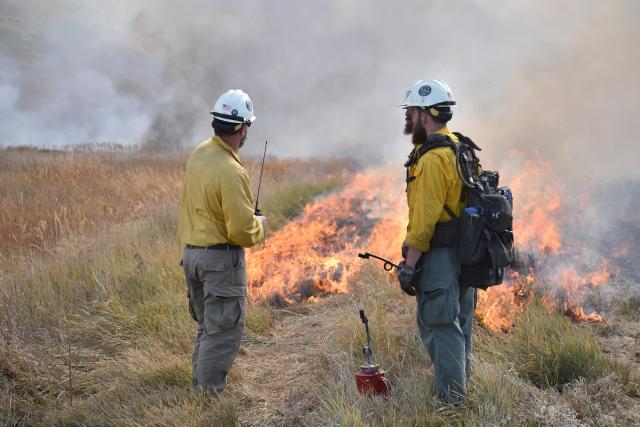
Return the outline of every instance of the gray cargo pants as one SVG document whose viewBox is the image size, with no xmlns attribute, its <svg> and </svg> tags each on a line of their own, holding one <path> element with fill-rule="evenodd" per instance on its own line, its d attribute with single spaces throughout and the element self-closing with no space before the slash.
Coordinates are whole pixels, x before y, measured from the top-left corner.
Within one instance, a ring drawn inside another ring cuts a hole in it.
<svg viewBox="0 0 640 427">
<path fill-rule="evenodd" d="M 194 387 L 220 391 L 225 387 L 227 375 L 239 350 L 243 332 L 246 298 L 246 267 L 244 249 L 215 250 L 200 248 L 186 248 L 183 257 L 183 266 L 188 286 L 189 308 L 192 316 L 198 325 L 192 357 L 192 374 Z"/>
<path fill-rule="evenodd" d="M 472 331 L 473 313 L 475 305 L 476 289 L 459 286 L 460 265 L 454 248 L 433 248 L 424 254 L 420 262 L 421 268 L 418 279 L 417 306 L 417 321 L 422 341 L 427 350 L 433 365 L 438 396 L 446 403 L 459 403 L 467 393 L 467 384 L 471 375 Z"/>
</svg>

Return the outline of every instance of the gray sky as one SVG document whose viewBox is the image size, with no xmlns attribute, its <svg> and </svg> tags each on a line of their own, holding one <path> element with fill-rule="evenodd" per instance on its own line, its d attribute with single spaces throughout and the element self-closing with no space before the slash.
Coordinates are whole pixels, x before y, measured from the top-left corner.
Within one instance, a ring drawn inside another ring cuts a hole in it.
<svg viewBox="0 0 640 427">
<path fill-rule="evenodd" d="M 640 2 L 632 0 L 600 1 L 415 0 L 396 2 L 354 0 L 240 1 L 88 1 L 0 0 L 0 145 L 60 145 L 90 142 L 148 143 L 163 146 L 192 146 L 211 135 L 209 111 L 218 96 L 229 88 L 242 88 L 253 97 L 257 117 L 243 154 L 258 154 L 267 138 L 274 155 L 304 157 L 344 154 L 375 162 L 383 160 L 401 161 L 408 150 L 408 139 L 402 135 L 403 112 L 396 108 L 407 86 L 417 79 L 435 77 L 448 81 L 458 102 L 451 127 L 473 137 L 483 148 L 483 163 L 500 169 L 516 154 L 547 159 L 563 177 L 578 179 L 638 178 L 637 101 L 640 95 L 639 42 Z"/>
</svg>

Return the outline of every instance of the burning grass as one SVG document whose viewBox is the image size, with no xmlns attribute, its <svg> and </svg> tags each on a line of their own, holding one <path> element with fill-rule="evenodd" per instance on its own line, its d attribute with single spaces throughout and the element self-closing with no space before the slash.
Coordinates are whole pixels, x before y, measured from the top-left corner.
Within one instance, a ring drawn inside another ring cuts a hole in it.
<svg viewBox="0 0 640 427">
<path fill-rule="evenodd" d="M 363 248 L 390 258 L 397 254 L 404 224 L 402 191 L 382 172 L 359 174 L 342 189 L 305 206 L 309 201 L 346 183 L 344 170 L 349 162 L 302 162 L 268 160 L 263 185 L 263 210 L 277 224 L 268 244 L 250 253 L 249 264 L 262 270 L 251 282 L 260 286 L 247 310 L 245 338 L 222 402 L 192 391 L 190 380 L 190 356 L 194 327 L 186 308 L 185 283 L 177 263 L 180 252 L 175 236 L 178 183 L 172 195 L 165 193 L 175 208 L 169 208 L 163 196 L 147 204 L 143 215 L 128 214 L 106 220 L 100 215 L 54 235 L 36 250 L 14 245 L 6 253 L 0 293 L 0 424 L 18 424 L 299 425 L 491 425 L 640 424 L 639 384 L 636 371 L 604 354 L 589 329 L 626 331 L 630 322 L 577 326 L 558 314 L 558 303 L 569 299 L 553 294 L 552 304 L 525 304 L 553 288 L 552 278 L 557 266 L 544 260 L 522 265 L 518 279 L 482 295 L 507 295 L 484 301 L 478 313 L 485 322 L 492 302 L 521 301 L 506 316 L 496 304 L 494 313 L 502 315 L 510 334 L 478 326 L 475 330 L 475 364 L 468 402 L 461 408 L 444 407 L 433 395 L 433 373 L 415 327 L 415 301 L 401 293 L 392 277 L 376 265 L 367 265 L 354 255 Z M 364 331 L 356 312 L 363 306 L 367 311 L 373 336 L 374 361 L 381 364 L 395 387 L 391 400 L 364 399 L 355 392 L 354 373 L 363 360 Z M 143 153 L 124 167 L 125 160 L 108 153 L 38 153 L 35 159 L 22 158 L 23 163 L 62 162 L 73 169 L 80 155 L 118 171 L 119 167 L 145 171 Z M 92 198 L 93 181 L 80 174 L 66 187 Z M 40 197 L 44 206 L 52 202 L 41 188 L 24 198 L 36 218 Z M 290 305 L 278 310 L 267 303 L 271 282 Z M 568 293 L 597 288 L 595 275 L 578 278 L 578 288 L 568 287 Z M 75 200 L 53 184 L 50 191 L 63 205 Z M 121 194 L 124 205 L 135 205 L 138 192 Z M 624 315 L 638 307 L 631 298 L 619 314 Z M 173 171 L 166 174 L 158 167 L 157 180 L 171 180 Z M 547 253 L 552 261 L 564 252 L 560 249 Z M 302 294 L 299 286 L 306 283 L 308 289 L 319 291 Z M 251 174 L 256 177 L 256 163 L 250 163 Z M 572 283 L 577 277 L 558 275 Z M 17 256 L 20 250 L 30 254 L 29 258 Z"/>
</svg>

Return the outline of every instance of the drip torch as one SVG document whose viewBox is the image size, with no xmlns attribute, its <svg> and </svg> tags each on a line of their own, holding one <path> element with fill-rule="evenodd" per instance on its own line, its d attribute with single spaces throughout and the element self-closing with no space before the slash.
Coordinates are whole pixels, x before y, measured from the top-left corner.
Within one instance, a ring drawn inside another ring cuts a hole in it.
<svg viewBox="0 0 640 427">
<path fill-rule="evenodd" d="M 367 364 L 359 367 L 356 376 L 356 385 L 359 392 L 365 395 L 380 395 L 389 398 L 391 391 L 391 385 L 384 375 L 384 371 L 380 370 L 379 365 L 372 363 L 372 358 L 371 339 L 368 324 L 368 320 L 363 309 L 359 309 L 360 318 L 365 327 L 367 339 L 367 346 L 363 347 L 363 352 L 367 359 Z"/>
<path fill-rule="evenodd" d="M 394 267 L 399 270 L 399 266 L 388 260 L 384 258 L 377 255 L 366 252 L 364 253 L 358 253 L 358 257 L 365 259 L 374 258 L 380 260 L 384 262 L 383 267 L 385 271 L 391 271 Z"/>
</svg>

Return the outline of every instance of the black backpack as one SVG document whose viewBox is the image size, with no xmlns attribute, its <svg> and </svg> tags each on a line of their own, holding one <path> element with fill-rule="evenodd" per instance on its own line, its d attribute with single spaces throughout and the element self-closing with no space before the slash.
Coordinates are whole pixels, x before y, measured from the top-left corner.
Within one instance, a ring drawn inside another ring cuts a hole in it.
<svg viewBox="0 0 640 427">
<path fill-rule="evenodd" d="M 507 187 L 499 187 L 499 173 L 495 171 L 480 171 L 480 163 L 475 151 L 482 151 L 470 138 L 456 132 L 460 144 L 451 141 L 446 135 L 432 135 L 407 162 L 407 183 L 415 178 L 409 175 L 409 167 L 428 151 L 438 147 L 449 147 L 456 153 L 456 170 L 463 182 L 462 198 L 466 202 L 459 218 L 445 204 L 444 208 L 453 220 L 437 224 L 431 243 L 431 247 L 455 246 L 462 266 L 460 285 L 486 289 L 487 287 L 502 284 L 504 276 L 504 268 L 512 264 L 513 260 L 512 204 L 513 200 L 511 190 Z"/>
</svg>

